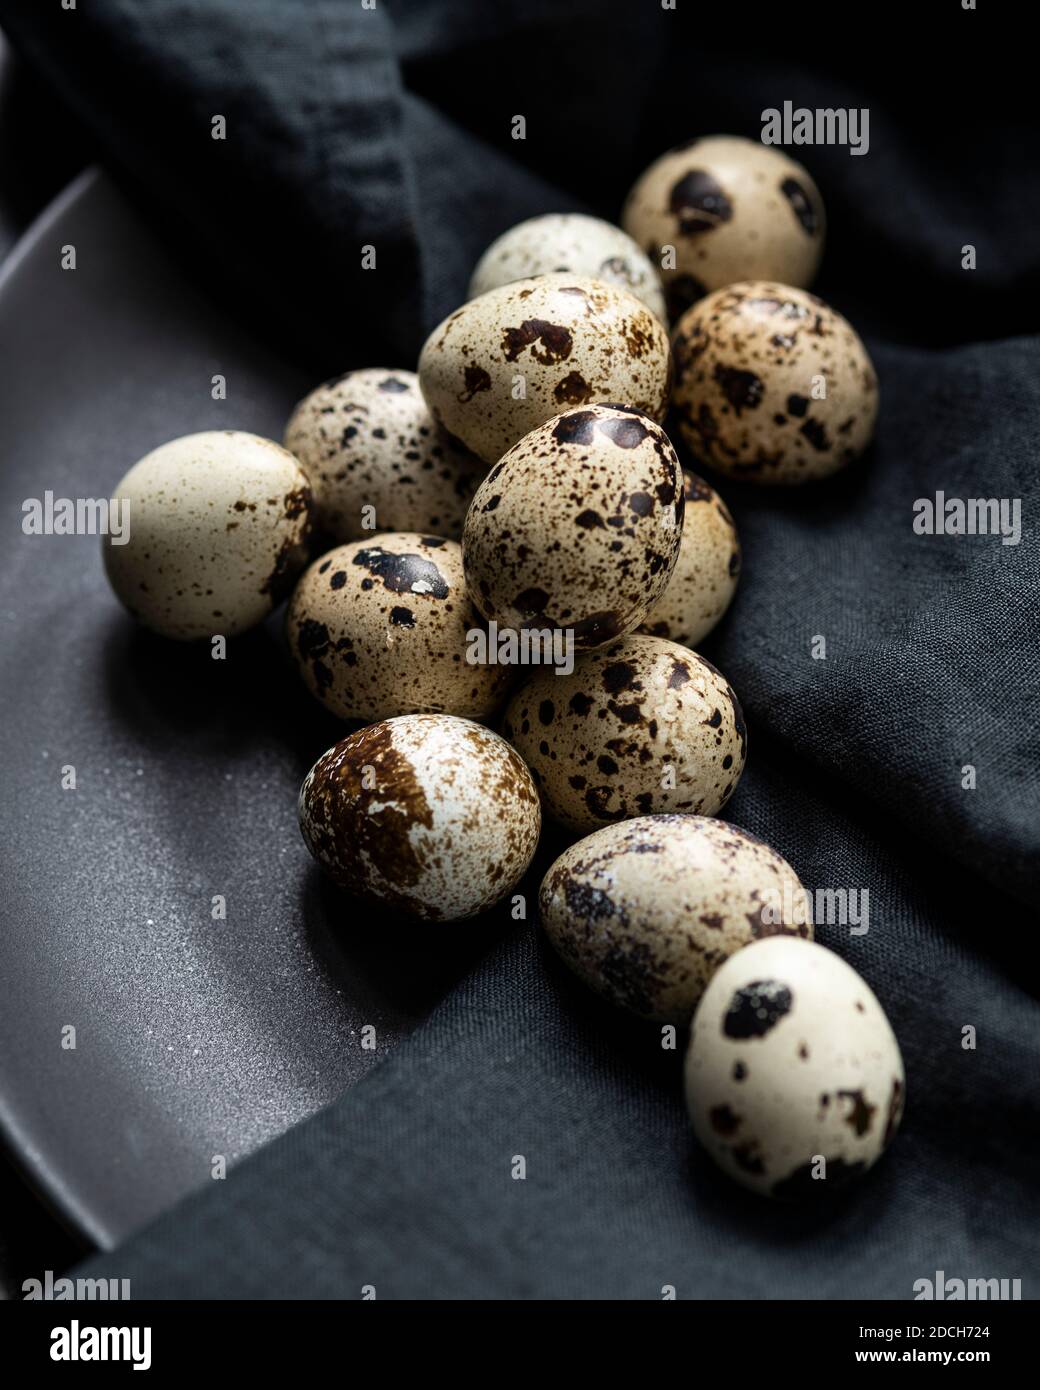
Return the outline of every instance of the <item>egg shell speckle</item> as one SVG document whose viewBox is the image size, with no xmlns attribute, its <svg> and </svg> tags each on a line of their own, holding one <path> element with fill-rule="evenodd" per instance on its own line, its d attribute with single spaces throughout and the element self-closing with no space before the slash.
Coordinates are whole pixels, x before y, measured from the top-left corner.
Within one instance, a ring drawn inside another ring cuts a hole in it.
<svg viewBox="0 0 1040 1390">
<path fill-rule="evenodd" d="M 665 639 L 633 634 L 603 649 L 578 657 L 570 675 L 540 672 L 518 691 L 507 706 L 502 728 L 535 774 L 547 813 L 568 828 L 583 834 L 614 821 L 655 813 L 680 811 L 712 816 L 725 804 L 739 780 L 746 758 L 746 730 L 738 699 L 726 679 L 698 654 Z"/>
<path fill-rule="evenodd" d="M 436 424 L 422 397 L 415 372 L 374 368 L 350 372 L 315 389 L 297 405 L 286 428 L 285 446 L 300 460 L 313 489 L 316 523 L 335 541 L 348 542 L 376 531 L 418 531 L 459 539 L 467 506 L 487 467 Z"/>
<path fill-rule="evenodd" d="M 658 266 L 662 264 L 661 247 L 675 247 L 674 267 L 660 270 L 673 321 L 694 301 L 713 290 L 740 280 L 769 279 L 804 288 L 812 283 L 818 268 L 826 235 L 823 199 L 806 169 L 775 148 L 739 137 L 715 136 L 702 138 L 663 155 L 646 170 L 629 193 L 622 215 L 623 227 Z"/>
<path fill-rule="evenodd" d="M 697 475 L 687 470 L 684 475 L 685 510 L 680 548 L 675 568 L 662 595 L 638 630 L 693 647 L 712 630 L 726 611 L 735 593 L 741 566 L 741 550 L 733 518 L 719 494 Z"/>
<path fill-rule="evenodd" d="M 662 421 L 670 393 L 671 364 L 667 333 L 659 320 L 628 291 L 589 277 L 555 274 L 508 283 L 463 305 L 436 328 L 422 348 L 418 372 L 423 395 L 436 419 L 490 466 L 529 431 L 568 408 L 600 402 L 621 402 Z"/>
<path fill-rule="evenodd" d="M 689 815 L 646 816 L 602 828 L 566 850 L 547 872 L 540 891 L 540 919 L 556 950 L 581 979 L 607 999 L 643 1017 L 685 1026 L 714 971 L 733 953 L 756 939 L 784 932 L 812 937 L 812 928 L 804 909 L 804 891 L 792 867 L 769 846 L 735 826 L 711 818 Z"/>
<path fill-rule="evenodd" d="M 571 631 L 576 651 L 596 648 L 637 627 L 664 591 L 680 551 L 684 502 L 681 468 L 667 435 L 650 417 L 622 407 L 592 406 L 565 413 L 535 429 L 508 451 L 479 487 L 465 521 L 463 547 L 467 585 L 472 599 L 484 615 L 506 628 L 545 627 Z"/>
<path fill-rule="evenodd" d="M 467 660 L 467 633 L 482 624 L 465 591 L 461 547 L 454 541 L 411 533 L 386 533 L 339 547 L 317 559 L 300 579 L 288 609 L 287 629 L 290 648 L 307 687 L 331 712 L 345 719 L 379 720 L 406 713 L 430 712 L 484 719 L 496 711 L 504 698 L 513 675 L 508 666 L 471 664 Z"/>
<path fill-rule="evenodd" d="M 488 247 L 475 268 L 469 287 L 470 299 L 518 279 L 559 272 L 589 276 L 619 286 L 636 296 L 660 319 L 666 320 L 666 307 L 660 278 L 655 265 L 626 232 L 609 222 L 582 214 L 554 213 L 531 218 L 507 230 Z"/>
<path fill-rule="evenodd" d="M 905 1074 L 898 1043 L 879 1002 L 860 975 L 832 951 L 796 937 L 778 935 L 745 947 L 721 966 L 710 982 L 694 1015 L 685 1072 L 687 1106 L 696 1135 L 721 1168 L 745 1187 L 780 1198 L 821 1198 L 867 1170 L 882 1154 L 898 1128 L 905 1097 Z"/>
<path fill-rule="evenodd" d="M 682 434 L 698 459 L 732 478 L 763 484 L 797 484 L 825 477 L 858 458 L 872 438 L 878 407 L 877 379 L 866 349 L 848 322 L 814 295 L 772 282 L 753 282 L 726 287 L 691 308 L 678 324 L 674 336 L 676 372 L 674 402 Z M 818 379 L 825 381 L 826 398 L 814 398 Z"/>
<path fill-rule="evenodd" d="M 340 886 L 373 902 L 425 920 L 449 921 L 477 915 L 511 891 L 524 873 L 534 853 L 540 831 L 539 801 L 531 776 L 516 752 L 496 733 L 467 720 L 441 715 L 415 715 L 379 722 L 354 733 L 326 752 L 306 776 L 298 799 L 301 834 L 315 858 Z"/>
<path fill-rule="evenodd" d="M 158 447 L 133 466 L 112 492 L 125 504 L 130 539 L 118 545 L 110 534 L 103 538 L 102 553 L 107 576 L 117 597 L 143 625 L 168 638 L 188 640 L 237 635 L 260 623 L 283 597 L 305 561 L 311 504 L 309 484 L 296 459 L 275 442 L 240 431 L 211 431 L 181 437 Z"/>
</svg>

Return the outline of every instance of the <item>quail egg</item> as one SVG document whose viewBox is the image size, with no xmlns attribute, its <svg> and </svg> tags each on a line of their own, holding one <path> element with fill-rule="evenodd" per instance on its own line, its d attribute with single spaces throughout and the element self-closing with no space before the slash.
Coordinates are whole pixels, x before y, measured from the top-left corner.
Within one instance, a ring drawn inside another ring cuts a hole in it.
<svg viewBox="0 0 1040 1390">
<path fill-rule="evenodd" d="M 437 421 L 490 466 L 528 432 L 569 407 L 615 401 L 638 408 L 659 422 L 664 417 L 670 390 L 670 359 L 667 335 L 659 319 L 628 291 L 585 276 L 554 274 L 509 283 L 464 304 L 436 328 L 423 346 L 418 371 L 423 395 Z"/>
<path fill-rule="evenodd" d="M 627 233 L 607 221 L 581 214 L 555 213 L 530 218 L 502 234 L 486 250 L 473 273 L 469 288 L 470 299 L 515 280 L 556 272 L 585 275 L 623 287 L 642 301 L 659 319 L 667 319 L 661 281 L 654 265 Z"/>
<path fill-rule="evenodd" d="M 481 622 L 466 596 L 461 549 L 456 541 L 411 533 L 386 533 L 339 547 L 316 559 L 299 581 L 288 610 L 288 641 L 306 686 L 334 714 L 345 719 L 377 720 L 415 712 L 449 713 L 477 719 L 490 716 L 503 700 L 511 677 L 510 667 L 468 660 L 483 653 L 471 639 Z"/>
<path fill-rule="evenodd" d="M 372 724 L 342 740 L 322 756 L 306 776 L 298 800 L 302 835 L 312 855 L 340 886 L 375 903 L 425 920 L 450 921 L 479 914 L 510 892 L 523 875 L 535 851 L 540 830 L 540 803 L 531 776 L 519 756 L 498 734 L 465 719 L 435 714 L 405 716 Z"/>
<path fill-rule="evenodd" d="M 769 279 L 804 288 L 813 282 L 824 245 L 825 219 L 822 198 L 807 170 L 780 151 L 757 141 L 727 136 L 705 137 L 664 154 L 647 169 L 632 188 L 623 210 L 622 225 L 660 269 L 673 321 L 695 300 L 712 290 L 739 280 Z"/>
<path fill-rule="evenodd" d="M 674 330 L 676 374 L 674 401 L 682 435 L 697 458 L 727 476 L 763 484 L 795 484 L 826 477 L 859 457 L 872 439 L 878 405 L 877 381 L 870 358 L 857 334 L 844 318 L 810 293 L 770 282 L 750 282 L 721 289 L 688 310 Z"/>
<path fill-rule="evenodd" d="M 699 655 L 662 638 L 632 634 L 605 648 L 578 657 L 569 676 L 544 670 L 518 690 L 507 707 L 502 729 L 530 766 L 540 787 L 546 811 L 569 829 L 583 834 L 610 822 L 658 812 L 684 811 L 714 816 L 728 800 L 743 770 L 746 754 L 746 727 L 737 697 L 724 677 Z"/>
<path fill-rule="evenodd" d="M 649 416 L 621 406 L 597 405 L 569 411 L 535 428 L 506 453 L 482 482 L 465 520 L 463 545 L 466 580 L 471 597 L 484 616 L 508 628 L 545 627 L 571 632 L 576 651 L 598 647 L 637 627 L 664 592 L 680 551 L 684 505 L 681 467 L 666 433 Z"/>
<path fill-rule="evenodd" d="M 708 817 L 672 814 L 640 817 L 602 828 L 568 848 L 547 872 L 539 894 L 542 926 L 561 957 L 583 981 L 607 999 L 642 1016 L 685 1026 L 713 973 L 733 953 L 756 939 L 783 933 L 813 936 L 803 888 L 790 865 L 769 846 L 735 826 Z"/>
<path fill-rule="evenodd" d="M 145 626 L 168 638 L 190 640 L 239 634 L 261 622 L 285 594 L 305 560 L 311 501 L 309 485 L 296 460 L 275 442 L 239 431 L 210 431 L 177 438 L 157 448 L 134 465 L 113 491 L 122 501 L 129 534 L 124 544 L 113 533 L 104 537 L 103 558 L 108 580 L 120 601 Z"/>
<path fill-rule="evenodd" d="M 696 646 L 714 627 L 728 608 L 735 591 L 740 571 L 741 555 L 735 525 L 728 509 L 716 491 L 694 473 L 684 472 L 685 510 L 681 544 L 675 568 L 663 593 L 638 630 L 690 646 Z"/>
<path fill-rule="evenodd" d="M 779 1198 L 813 1198 L 832 1192 L 871 1167 L 891 1142 L 903 1111 L 905 1077 L 899 1046 L 880 1004 L 862 977 L 836 954 L 813 942 L 790 936 L 776 936 L 748 945 L 722 964 L 707 986 L 693 1019 L 685 1072 L 687 1104 L 695 1134 L 721 1168 L 743 1186 Z"/>
<path fill-rule="evenodd" d="M 299 459 L 313 489 L 316 523 L 333 539 L 344 543 L 375 531 L 417 531 L 459 539 L 467 506 L 487 467 L 436 424 L 424 402 L 414 372 L 374 368 L 350 372 L 313 390 L 295 409 L 286 429 L 285 447 Z"/>
</svg>

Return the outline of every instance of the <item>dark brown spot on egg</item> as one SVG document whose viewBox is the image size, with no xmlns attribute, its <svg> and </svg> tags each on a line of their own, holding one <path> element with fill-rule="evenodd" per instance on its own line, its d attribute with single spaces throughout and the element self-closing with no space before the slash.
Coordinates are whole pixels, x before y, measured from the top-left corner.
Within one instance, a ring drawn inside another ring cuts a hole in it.
<svg viewBox="0 0 1040 1390">
<path fill-rule="evenodd" d="M 467 365 L 464 371 L 464 390 L 456 397 L 460 403 L 468 403 L 476 394 L 491 389 L 491 378 L 485 369 L 472 365 Z"/>
<path fill-rule="evenodd" d="M 739 417 L 743 409 L 756 409 L 760 405 L 764 391 L 764 383 L 755 373 L 734 367 L 717 363 L 713 375 L 714 379 L 719 385 L 725 397 Z"/>
<path fill-rule="evenodd" d="M 595 412 L 590 410 L 567 413 L 561 416 L 553 430 L 553 438 L 560 443 L 583 445 L 588 445 L 592 443 L 595 424 L 597 418 Z"/>
<path fill-rule="evenodd" d="M 391 592 L 423 594 L 438 599 L 446 599 L 450 591 L 447 583 L 438 568 L 428 558 L 412 553 L 393 553 L 377 545 L 359 550 L 353 557 L 353 564 L 367 569 L 369 574 L 382 581 L 385 588 Z"/>
<path fill-rule="evenodd" d="M 862 1091 L 863 1090 L 840 1090 L 836 1093 L 840 1098 L 848 1100 L 852 1103 L 849 1110 L 845 1117 L 845 1121 L 854 1131 L 858 1137 L 862 1137 L 870 1130 L 877 1107 L 868 1103 Z"/>
<path fill-rule="evenodd" d="M 592 395 L 592 389 L 579 372 L 573 371 L 556 384 L 553 392 L 554 398 L 558 404 L 580 405 L 589 400 Z"/>
<path fill-rule="evenodd" d="M 902 1090 L 902 1082 L 898 1079 L 893 1079 L 888 1108 L 883 1144 L 886 1148 L 893 1137 L 901 1117 L 903 1107 Z"/>
<path fill-rule="evenodd" d="M 759 1153 L 757 1142 L 753 1142 L 736 1147 L 731 1150 L 732 1156 L 737 1166 L 750 1175 L 761 1176 L 765 1174 L 765 1166 Z"/>
<path fill-rule="evenodd" d="M 612 811 L 607 808 L 611 795 L 611 789 L 607 787 L 596 787 L 587 789 L 584 799 L 585 804 L 590 814 L 597 819 L 606 820 L 620 819 L 622 814 L 621 809 Z"/>
<path fill-rule="evenodd" d="M 533 617 L 543 613 L 549 601 L 549 593 L 539 588 L 533 587 L 523 591 L 516 595 L 513 601 L 513 606 L 523 617 Z"/>
<path fill-rule="evenodd" d="M 824 427 L 819 421 L 807 417 L 799 431 L 810 443 L 816 451 L 823 452 L 830 448 L 831 444 Z"/>
<path fill-rule="evenodd" d="M 736 1115 L 728 1105 L 722 1104 L 713 1107 L 709 1112 L 709 1119 L 714 1130 L 724 1137 L 729 1138 L 737 1131 L 741 1122 L 740 1117 Z"/>
<path fill-rule="evenodd" d="M 600 419 L 598 423 L 599 432 L 621 449 L 630 449 L 637 447 L 649 434 L 649 430 L 642 424 L 641 420 L 632 415 L 620 420 L 612 417 Z"/>
<path fill-rule="evenodd" d="M 774 980 L 753 981 L 734 993 L 722 1021 L 722 1030 L 726 1037 L 743 1039 L 763 1036 L 789 1012 L 792 1004 L 792 995 L 788 987 Z"/>
<path fill-rule="evenodd" d="M 630 662 L 614 662 L 605 667 L 602 674 L 602 682 L 605 690 L 611 694 L 617 694 L 624 690 L 631 688 L 636 678 L 636 669 Z"/>
<path fill-rule="evenodd" d="M 808 236 L 814 236 L 818 229 L 818 221 L 815 209 L 807 193 L 796 179 L 787 176 L 780 184 L 781 191 L 789 202 L 801 226 Z"/>
<path fill-rule="evenodd" d="M 514 362 L 525 348 L 531 347 L 533 357 L 544 365 L 552 365 L 569 358 L 573 345 L 572 335 L 567 328 L 539 319 L 530 319 L 522 322 L 519 327 L 506 328 L 503 333 L 502 349 L 507 361 Z M 541 350 L 535 345 L 541 343 Z"/>
<path fill-rule="evenodd" d="M 721 223 L 728 222 L 732 216 L 732 207 L 726 194 L 716 179 L 707 171 L 695 169 L 688 172 L 672 186 L 669 198 L 669 208 L 678 218 L 680 235 L 693 236 L 712 230 Z"/>
</svg>

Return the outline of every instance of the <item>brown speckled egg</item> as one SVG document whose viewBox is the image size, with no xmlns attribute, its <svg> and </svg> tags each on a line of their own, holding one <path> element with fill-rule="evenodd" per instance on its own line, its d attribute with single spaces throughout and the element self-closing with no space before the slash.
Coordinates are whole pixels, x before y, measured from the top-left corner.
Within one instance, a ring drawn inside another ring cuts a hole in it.
<svg viewBox="0 0 1040 1390">
<path fill-rule="evenodd" d="M 762 937 L 785 933 L 812 937 L 803 888 L 790 865 L 770 847 L 748 833 L 722 821 L 694 815 L 659 815 L 638 818 L 602 828 L 564 851 L 548 871 L 540 891 L 540 918 L 557 952 L 584 982 L 611 1001 L 644 1017 L 686 1026 L 712 974 L 732 953 Z"/>
<path fill-rule="evenodd" d="M 286 429 L 285 447 L 298 458 L 312 484 L 316 523 L 336 541 L 347 542 L 377 531 L 416 531 L 459 539 L 465 511 L 487 467 L 435 423 L 419 391 L 417 376 L 412 372 L 374 368 L 350 372 L 313 390 L 295 409 Z"/>
<path fill-rule="evenodd" d="M 666 320 L 664 295 L 657 269 L 636 243 L 623 230 L 601 219 L 580 214 L 556 213 L 533 217 L 506 231 L 489 246 L 475 268 L 468 291 L 471 298 L 518 279 L 558 272 L 585 275 L 619 286 L 638 297 L 659 319 Z"/>
<path fill-rule="evenodd" d="M 822 198 L 807 170 L 777 149 L 742 137 L 715 136 L 703 138 L 664 154 L 645 171 L 630 192 L 621 218 L 624 228 L 660 268 L 673 321 L 698 298 L 719 287 L 741 280 L 770 279 L 803 288 L 813 283 L 824 245 L 825 221 Z M 661 250 L 673 246 L 674 258 Z"/>
<path fill-rule="evenodd" d="M 540 803 L 531 776 L 518 755 L 498 734 L 467 720 L 444 715 L 412 715 L 372 724 L 342 740 L 321 757 L 305 778 L 298 800 L 302 834 L 313 856 L 340 886 L 375 903 L 421 919 L 445 922 L 475 916 L 509 893 L 523 875 L 535 851 L 540 831 Z"/>
<path fill-rule="evenodd" d="M 735 525 L 727 507 L 714 489 L 691 471 L 684 474 L 685 511 L 681 544 L 677 563 L 665 590 L 638 630 L 693 647 L 711 631 L 729 606 L 736 588 L 740 570 L 741 556 Z"/>
<path fill-rule="evenodd" d="M 414 712 L 448 713 L 478 719 L 490 716 L 503 700 L 510 680 L 510 667 L 468 663 L 467 634 L 481 623 L 465 592 L 461 549 L 458 542 L 411 533 L 387 533 L 336 548 L 313 563 L 299 581 L 288 610 L 287 629 L 289 644 L 308 689 L 333 713 L 344 719 L 377 720 Z"/>
<path fill-rule="evenodd" d="M 714 667 L 690 650 L 660 638 L 633 634 L 606 648 L 578 657 L 569 676 L 547 670 L 533 677 L 512 697 L 503 721 L 503 731 L 525 759 L 539 783 L 546 811 L 571 830 L 584 834 L 609 822 L 655 813 L 680 811 L 714 816 L 728 800 L 742 772 L 746 755 L 746 730 L 739 702 L 728 682 Z"/>
<path fill-rule="evenodd" d="M 878 405 L 877 378 L 863 343 L 847 321 L 815 296 L 780 284 L 753 281 L 719 290 L 687 311 L 676 327 L 674 338 L 676 370 L 674 402 L 682 434 L 698 459 L 732 478 L 764 484 L 796 484 L 825 477 L 858 458 L 872 438 Z"/>
<path fill-rule="evenodd" d="M 491 465 L 524 435 L 569 407 L 613 401 L 636 407 L 660 422 L 667 407 L 670 385 L 670 355 L 666 331 L 659 319 L 629 292 L 590 277 L 554 274 L 509 283 L 465 304 L 439 325 L 425 342 L 419 362 L 420 386 L 431 411 L 443 426 Z"/>
<path fill-rule="evenodd" d="M 891 1142 L 901 1118 L 905 1093 L 904 1067 L 897 1040 L 879 1002 L 862 977 L 838 956 L 817 943 L 791 936 L 777 936 L 751 944 L 722 964 L 707 986 L 693 1019 L 685 1072 L 687 1106 L 696 1135 L 719 1166 L 744 1187 L 778 1198 L 822 1199 L 871 1167 Z"/>
<path fill-rule="evenodd" d="M 467 585 L 472 599 L 484 615 L 506 628 L 545 627 L 572 632 L 575 650 L 590 650 L 636 628 L 664 591 L 679 553 L 683 521 L 682 472 L 666 433 L 648 416 L 621 406 L 590 406 L 560 415 L 533 430 L 508 451 L 479 487 L 465 521 L 463 547 Z"/>
<path fill-rule="evenodd" d="M 305 560 L 311 498 L 308 482 L 294 457 L 273 441 L 238 431 L 210 431 L 177 438 L 152 451 L 131 468 L 112 493 L 123 501 L 130 539 L 121 545 L 113 535 L 103 537 L 103 558 L 107 576 L 118 598 L 142 624 L 165 637 L 188 640 L 240 634 L 262 621 L 286 593 Z"/>
</svg>

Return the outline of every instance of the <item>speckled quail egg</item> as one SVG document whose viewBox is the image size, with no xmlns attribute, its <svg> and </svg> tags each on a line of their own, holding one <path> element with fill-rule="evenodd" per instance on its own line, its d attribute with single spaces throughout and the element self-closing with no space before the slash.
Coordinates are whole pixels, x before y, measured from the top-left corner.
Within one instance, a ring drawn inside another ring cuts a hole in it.
<svg viewBox="0 0 1040 1390">
<path fill-rule="evenodd" d="M 602 828 L 568 848 L 547 872 L 540 891 L 540 920 L 558 953 L 582 980 L 607 999 L 642 1016 L 685 1026 L 714 971 L 735 952 L 758 938 L 784 933 L 813 936 L 803 888 L 790 865 L 775 850 L 741 829 L 715 819 L 693 815 L 643 816 Z"/>
<path fill-rule="evenodd" d="M 688 310 L 676 327 L 674 338 L 676 372 L 674 402 L 682 434 L 697 457 L 724 475 L 764 484 L 796 484 L 825 477 L 856 459 L 871 441 L 878 407 L 877 378 L 862 341 L 844 318 L 810 293 L 770 282 L 748 282 L 718 291 Z"/>
<path fill-rule="evenodd" d="M 746 730 L 738 699 L 725 678 L 705 660 L 688 649 L 663 639 L 633 633 L 608 647 L 578 657 L 569 676 L 543 670 L 517 691 L 507 707 L 502 729 L 531 768 L 540 787 L 546 811 L 570 830 L 584 833 L 615 821 L 653 813 L 683 811 L 712 816 L 727 802 L 743 770 L 746 754 Z"/>
<path fill-rule="evenodd" d="M 554 213 L 531 218 L 506 231 L 488 247 L 474 270 L 468 291 L 471 298 L 518 279 L 559 272 L 591 276 L 607 283 L 619 285 L 640 299 L 659 319 L 666 320 L 664 295 L 657 269 L 631 237 L 612 223 L 582 214 Z"/>
<path fill-rule="evenodd" d="M 468 720 L 444 715 L 410 715 L 373 724 L 340 741 L 317 761 L 302 784 L 299 801 L 300 826 L 310 852 L 340 886 L 372 901 L 422 919 L 444 921 L 470 917 L 490 907 L 517 885 L 534 853 L 540 831 L 540 810 L 536 788 L 522 760 L 498 734 Z"/>
<path fill-rule="evenodd" d="M 477 652 L 467 635 L 482 624 L 466 595 L 461 548 L 455 541 L 411 533 L 387 533 L 339 547 L 316 559 L 299 581 L 288 609 L 287 628 L 289 644 L 308 689 L 333 713 L 342 718 L 371 721 L 414 712 L 449 713 L 477 719 L 492 715 L 504 697 L 512 674 L 508 666 L 471 663 L 466 657 Z"/>
<path fill-rule="evenodd" d="M 352 371 L 313 390 L 295 409 L 286 428 L 285 447 L 299 459 L 314 491 L 315 522 L 335 540 L 346 542 L 376 531 L 416 531 L 459 539 L 465 512 L 486 466 L 436 424 L 423 400 L 415 373 L 377 368 Z"/>
<path fill-rule="evenodd" d="M 307 479 L 295 459 L 275 442 L 239 431 L 210 431 L 177 438 L 157 448 L 132 467 L 112 493 L 123 502 L 129 537 L 124 544 L 112 533 L 103 539 L 103 558 L 107 576 L 118 598 L 143 625 L 166 637 L 183 640 L 240 634 L 262 621 L 285 594 L 305 562 L 311 497 Z"/>
<path fill-rule="evenodd" d="M 681 544 L 676 566 L 662 595 L 638 630 L 693 647 L 711 631 L 728 608 L 736 588 L 740 570 L 741 552 L 733 518 L 718 493 L 694 473 L 684 472 L 685 510 Z"/>
<path fill-rule="evenodd" d="M 632 188 L 623 210 L 622 225 L 660 269 L 673 321 L 699 296 L 739 280 L 772 279 L 803 288 L 813 283 L 824 245 L 825 221 L 822 198 L 807 170 L 777 149 L 739 137 L 715 136 L 702 138 L 663 155 L 647 169 Z M 662 248 L 674 248 L 674 258 Z"/>
<path fill-rule="evenodd" d="M 572 632 L 575 650 L 592 650 L 637 627 L 664 592 L 680 551 L 684 501 L 681 467 L 666 433 L 648 416 L 622 406 L 595 406 L 569 411 L 534 429 L 505 454 L 479 487 L 464 523 L 463 550 L 467 585 L 473 601 L 485 616 L 508 628 L 545 627 Z"/>
<path fill-rule="evenodd" d="M 435 328 L 422 349 L 418 370 L 422 393 L 438 422 L 491 465 L 525 434 L 569 407 L 611 401 L 633 406 L 659 421 L 664 417 L 670 390 L 670 352 L 666 331 L 656 316 L 628 291 L 585 276 L 554 274 L 509 283 L 465 304 Z"/>
<path fill-rule="evenodd" d="M 753 942 L 724 963 L 710 981 L 693 1018 L 685 1072 L 687 1105 L 696 1135 L 721 1168 L 745 1187 L 782 1199 L 826 1196 L 871 1167 L 888 1146 L 899 1124 L 904 1102 L 904 1069 L 898 1043 L 877 999 L 860 975 L 834 953 L 815 943 L 787 935 Z"/>
</svg>

